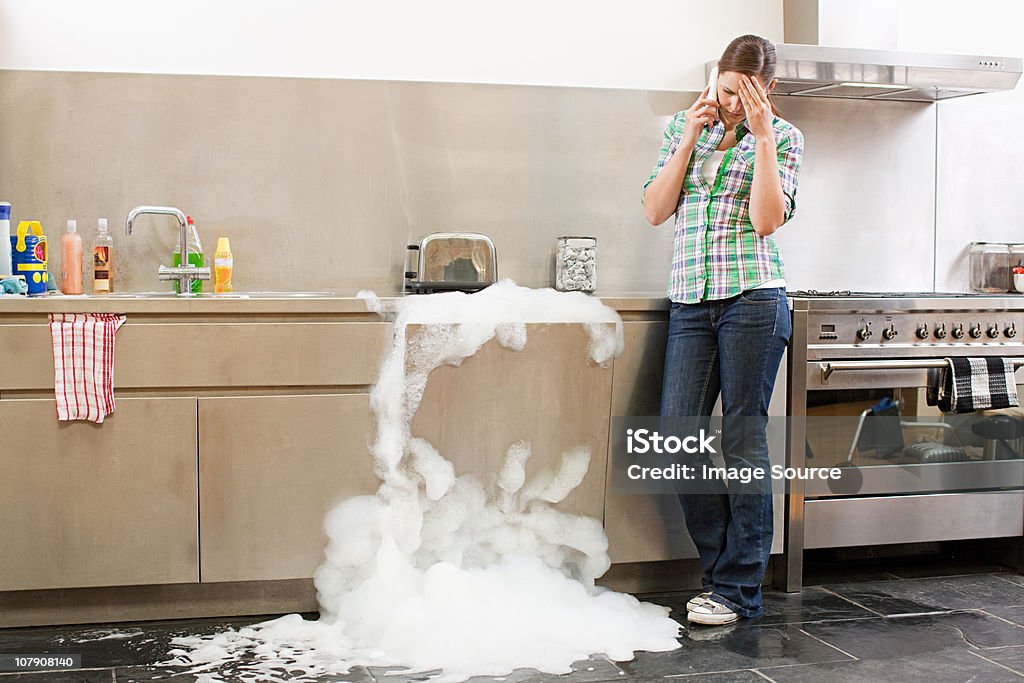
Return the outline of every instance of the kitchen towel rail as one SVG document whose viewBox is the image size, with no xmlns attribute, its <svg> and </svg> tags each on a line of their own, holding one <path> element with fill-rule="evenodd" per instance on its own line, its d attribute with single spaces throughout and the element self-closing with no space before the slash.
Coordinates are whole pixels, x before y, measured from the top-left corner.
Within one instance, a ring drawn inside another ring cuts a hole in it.
<svg viewBox="0 0 1024 683">
<path fill-rule="evenodd" d="M 944 359 L 908 359 L 904 360 L 840 361 L 818 363 L 823 383 L 828 381 L 833 372 L 840 371 L 867 370 L 904 370 L 942 368 L 948 365 Z M 1015 370 L 1024 365 L 1024 358 L 1013 359 L 1013 365 Z"/>
</svg>

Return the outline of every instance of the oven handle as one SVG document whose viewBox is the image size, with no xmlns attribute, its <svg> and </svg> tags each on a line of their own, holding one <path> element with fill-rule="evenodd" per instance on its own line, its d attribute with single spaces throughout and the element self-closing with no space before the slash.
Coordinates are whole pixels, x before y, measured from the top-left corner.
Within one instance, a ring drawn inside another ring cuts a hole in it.
<svg viewBox="0 0 1024 683">
<path fill-rule="evenodd" d="M 864 370 L 903 370 L 939 368 L 949 367 L 944 359 L 910 359 L 906 360 L 847 361 L 825 362 L 818 363 L 821 373 L 822 383 L 827 382 L 834 371 Z M 1024 365 L 1024 357 L 1012 361 L 1015 370 Z"/>
</svg>

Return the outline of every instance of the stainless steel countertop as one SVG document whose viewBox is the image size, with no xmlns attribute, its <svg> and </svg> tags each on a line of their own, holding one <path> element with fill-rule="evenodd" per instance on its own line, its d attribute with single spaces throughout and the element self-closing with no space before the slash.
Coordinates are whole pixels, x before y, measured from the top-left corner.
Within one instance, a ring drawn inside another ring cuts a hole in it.
<svg viewBox="0 0 1024 683">
<path fill-rule="evenodd" d="M 161 296 L 131 298 L 127 295 L 113 296 L 75 296 L 50 295 L 42 297 L 0 296 L 0 314 L 45 313 L 100 313 L 205 314 L 231 313 L 244 314 L 303 314 L 368 313 L 364 300 L 354 296 L 331 295 L 294 297 L 262 295 L 249 298 L 208 296 L 202 297 L 185 297 Z M 640 292 L 609 293 L 598 295 L 605 304 L 618 311 L 631 312 L 668 310 L 668 300 L 662 293 Z M 395 299 L 404 295 L 393 293 L 377 294 L 383 300 Z"/>
</svg>

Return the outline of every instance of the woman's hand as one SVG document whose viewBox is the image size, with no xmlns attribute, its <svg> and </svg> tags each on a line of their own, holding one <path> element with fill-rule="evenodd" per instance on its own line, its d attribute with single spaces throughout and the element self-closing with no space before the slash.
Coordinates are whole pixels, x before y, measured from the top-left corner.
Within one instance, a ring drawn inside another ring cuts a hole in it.
<svg viewBox="0 0 1024 683">
<path fill-rule="evenodd" d="M 704 127 L 710 128 L 718 118 L 718 103 L 714 100 L 709 98 L 709 86 L 707 86 L 696 100 L 686 112 L 683 137 L 681 143 L 692 148 L 696 143 Z"/>
<path fill-rule="evenodd" d="M 756 79 L 742 75 L 739 85 L 739 93 L 747 118 L 748 127 L 755 139 L 754 175 L 751 185 L 749 205 L 749 218 L 753 229 L 760 237 L 766 237 L 774 233 L 785 221 L 785 196 L 782 188 L 778 165 L 776 142 L 773 127 L 773 113 L 765 90 Z"/>
<path fill-rule="evenodd" d="M 747 119 L 748 126 L 756 139 L 770 140 L 774 145 L 773 116 L 770 102 L 764 89 L 757 79 L 745 75 L 741 75 L 739 86 L 739 94 Z"/>
</svg>

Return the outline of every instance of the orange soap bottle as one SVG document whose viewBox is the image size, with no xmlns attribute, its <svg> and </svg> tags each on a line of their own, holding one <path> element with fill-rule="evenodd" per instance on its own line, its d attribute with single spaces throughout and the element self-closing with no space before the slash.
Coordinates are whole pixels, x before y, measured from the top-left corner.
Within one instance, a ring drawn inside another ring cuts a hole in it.
<svg viewBox="0 0 1024 683">
<path fill-rule="evenodd" d="M 215 293 L 232 292 L 233 256 L 230 249 L 229 237 L 219 237 L 214 257 Z"/>
</svg>

